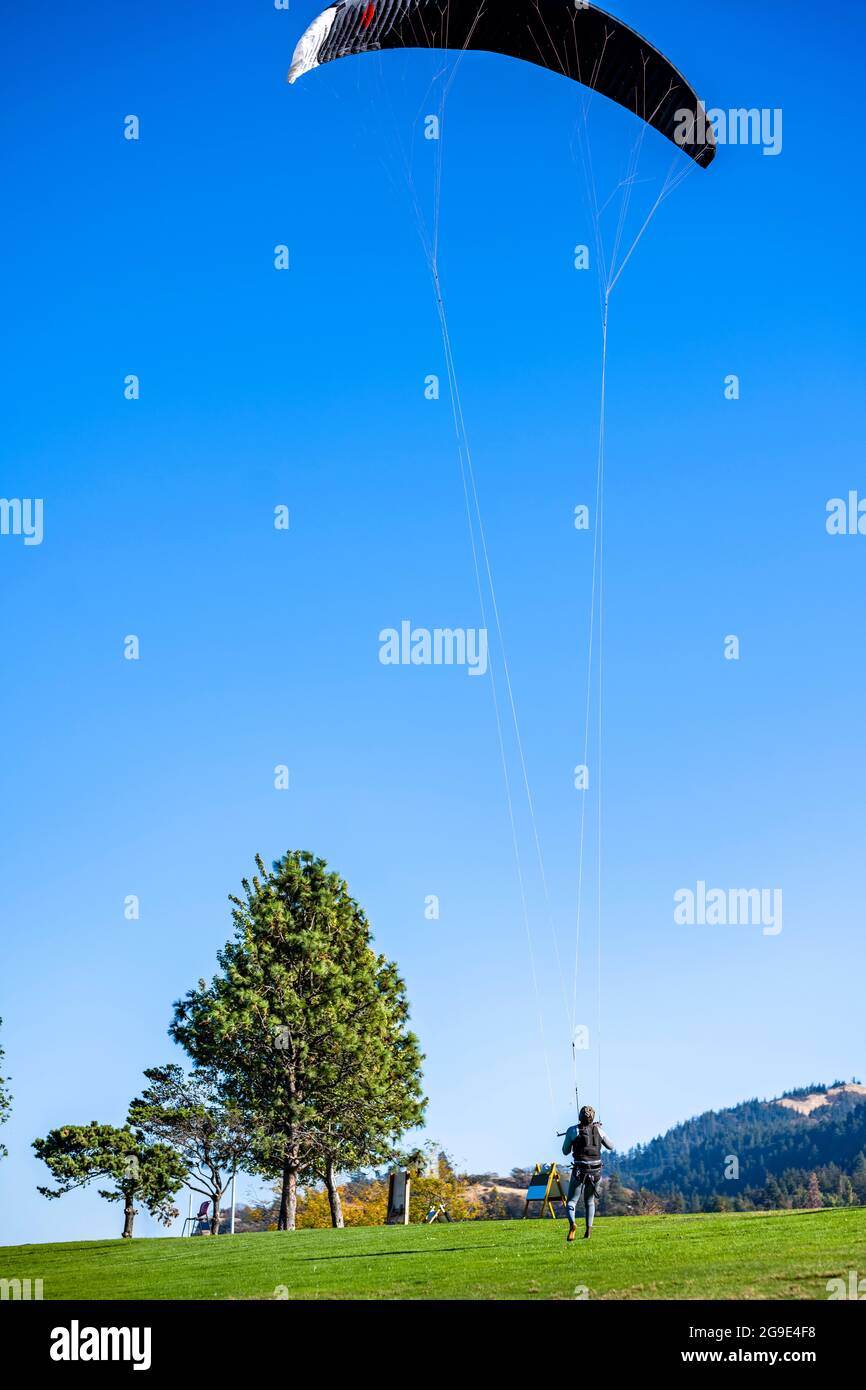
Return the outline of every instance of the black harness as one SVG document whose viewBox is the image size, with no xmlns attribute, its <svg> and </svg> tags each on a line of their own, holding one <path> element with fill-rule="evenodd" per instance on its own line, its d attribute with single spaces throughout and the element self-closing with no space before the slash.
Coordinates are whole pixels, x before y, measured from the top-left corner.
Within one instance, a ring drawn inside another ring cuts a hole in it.
<svg viewBox="0 0 866 1390">
<path fill-rule="evenodd" d="M 578 1131 L 572 1146 L 572 1154 L 575 1171 L 584 1184 L 585 1191 L 591 1188 L 592 1196 L 596 1194 L 597 1186 L 602 1170 L 602 1145 L 599 1127 L 594 1121 L 593 1123 L 579 1126 Z"/>
<path fill-rule="evenodd" d="M 572 1154 L 574 1162 L 583 1166 L 601 1166 L 602 1143 L 599 1127 L 594 1121 L 593 1123 L 579 1126 L 577 1134 L 572 1145 Z"/>
</svg>

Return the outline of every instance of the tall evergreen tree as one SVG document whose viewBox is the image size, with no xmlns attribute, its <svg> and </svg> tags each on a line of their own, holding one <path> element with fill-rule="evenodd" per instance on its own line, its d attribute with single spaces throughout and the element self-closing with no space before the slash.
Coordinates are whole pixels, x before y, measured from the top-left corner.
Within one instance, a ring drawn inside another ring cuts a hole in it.
<svg viewBox="0 0 866 1390">
<path fill-rule="evenodd" d="M 171 1033 L 199 1066 L 218 1068 L 225 1079 L 227 1096 L 242 1110 L 252 1129 L 255 1159 L 259 1170 L 281 1178 L 279 1229 L 295 1229 L 298 1181 L 324 1175 L 336 1196 L 336 1169 L 371 1162 L 407 1127 L 418 1122 L 424 1107 L 420 1089 L 421 1053 L 409 1028 L 405 988 L 393 964 L 373 952 L 368 922 L 344 881 L 308 852 L 289 852 L 268 871 L 260 857 L 256 859 L 258 874 L 242 884 L 243 896 L 232 896 L 235 936 L 218 955 L 220 970 L 208 986 L 204 980 L 176 1004 Z"/>
</svg>

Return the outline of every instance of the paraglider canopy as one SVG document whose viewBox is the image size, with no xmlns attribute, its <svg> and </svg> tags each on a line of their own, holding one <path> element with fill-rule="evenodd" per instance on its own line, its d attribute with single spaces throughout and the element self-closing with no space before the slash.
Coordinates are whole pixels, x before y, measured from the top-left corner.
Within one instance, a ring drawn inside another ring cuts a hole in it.
<svg viewBox="0 0 866 1390">
<path fill-rule="evenodd" d="M 295 50 L 287 78 L 290 84 L 317 66 L 341 57 L 394 48 L 471 49 L 506 55 L 541 66 L 584 85 L 623 106 L 673 142 L 701 167 L 707 167 L 715 156 L 715 139 L 701 102 L 684 76 L 650 43 L 626 25 L 595 6 L 578 0 L 445 0 L 342 0 L 324 10 L 304 32 Z"/>
</svg>

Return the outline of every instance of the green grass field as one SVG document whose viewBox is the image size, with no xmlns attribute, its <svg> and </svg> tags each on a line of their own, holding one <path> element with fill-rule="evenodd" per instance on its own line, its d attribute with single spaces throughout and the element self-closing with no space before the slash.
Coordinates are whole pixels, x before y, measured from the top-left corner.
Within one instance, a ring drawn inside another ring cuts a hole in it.
<svg viewBox="0 0 866 1390">
<path fill-rule="evenodd" d="M 607 1219 L 597 1221 L 592 1240 L 565 1245 L 566 1223 L 540 1220 L 254 1234 L 215 1238 L 119 1240 L 0 1248 L 0 1279 L 43 1279 L 44 1299 L 454 1299 L 575 1299 L 583 1288 L 595 1299 L 825 1299 L 827 1279 L 866 1271 L 866 1208 L 822 1211 Z"/>
</svg>

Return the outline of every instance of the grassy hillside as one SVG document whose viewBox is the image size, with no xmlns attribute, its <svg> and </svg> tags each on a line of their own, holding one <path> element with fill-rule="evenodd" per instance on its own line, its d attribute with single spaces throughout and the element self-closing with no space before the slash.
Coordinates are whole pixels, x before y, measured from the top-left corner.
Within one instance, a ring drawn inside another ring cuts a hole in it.
<svg viewBox="0 0 866 1390">
<path fill-rule="evenodd" d="M 43 1278 L 45 1299 L 271 1299 L 283 1285 L 292 1299 L 574 1299 L 585 1285 L 591 1298 L 632 1299 L 826 1299 L 826 1279 L 866 1268 L 866 1208 L 834 1210 L 610 1219 L 598 1221 L 592 1240 L 565 1245 L 566 1223 L 534 1220 L 388 1228 L 378 1227 L 239 1235 L 235 1237 L 110 1241 L 0 1248 L 0 1278 Z"/>
</svg>

